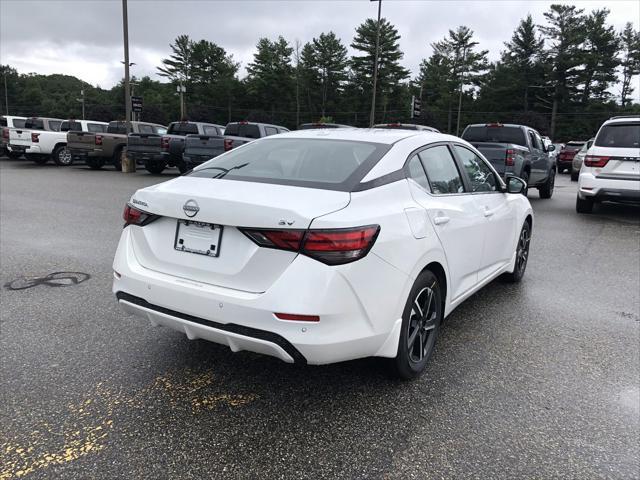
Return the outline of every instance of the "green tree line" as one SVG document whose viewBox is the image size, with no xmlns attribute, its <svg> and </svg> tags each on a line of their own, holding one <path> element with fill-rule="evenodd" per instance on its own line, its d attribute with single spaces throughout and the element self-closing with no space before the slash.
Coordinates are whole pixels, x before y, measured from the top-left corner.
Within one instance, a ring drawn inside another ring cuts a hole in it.
<svg viewBox="0 0 640 480">
<path fill-rule="evenodd" d="M 381 19 L 376 122 L 410 122 L 428 124 L 448 133 L 459 134 L 467 123 L 492 121 L 525 123 L 560 141 L 591 136 L 603 121 L 614 113 L 640 111 L 640 105 L 632 101 L 640 71 L 640 34 L 630 22 L 619 32 L 608 24 L 609 9 L 601 8 L 587 12 L 574 6 L 552 5 L 544 15 L 544 22 L 537 26 L 530 15 L 521 20 L 496 61 L 492 62 L 468 26 L 459 26 L 431 45 L 432 53 L 423 59 L 414 77 L 404 65 L 398 29 L 386 19 Z M 176 86 L 186 87 L 185 102 L 187 119 L 223 123 L 236 120 L 266 121 L 294 128 L 301 123 L 322 120 L 359 126 L 368 126 L 372 89 L 378 20 L 368 19 L 357 27 L 349 45 L 354 53 L 350 57 L 346 44 L 331 31 L 321 33 L 307 43 L 291 42 L 282 37 L 258 39 L 253 59 L 246 67 L 246 77 L 239 77 L 240 64 L 222 47 L 206 39 L 195 40 L 186 35 L 178 36 L 157 71 L 164 81 L 134 77 L 134 94 L 143 96 L 145 107 L 140 119 L 166 124 L 180 117 L 180 106 Z M 110 120 L 124 117 L 124 90 L 122 82 L 108 90 L 86 84 L 75 77 L 60 75 L 19 74 L 9 66 L 1 66 L 7 80 L 9 107 L 12 114 L 70 117 L 79 117 L 81 109 L 80 91 L 84 89 L 87 119 Z M 412 95 L 422 100 L 422 115 L 417 119 L 410 120 L 410 103 Z"/>
</svg>

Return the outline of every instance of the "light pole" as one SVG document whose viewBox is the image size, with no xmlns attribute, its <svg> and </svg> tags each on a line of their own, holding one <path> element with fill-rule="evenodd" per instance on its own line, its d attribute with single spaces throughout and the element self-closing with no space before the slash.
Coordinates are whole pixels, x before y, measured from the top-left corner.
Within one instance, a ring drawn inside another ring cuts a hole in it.
<svg viewBox="0 0 640 480">
<path fill-rule="evenodd" d="M 81 94 L 81 98 L 77 98 L 76 100 L 80 102 L 81 102 L 82 108 L 82 118 L 84 121 L 85 117 L 85 92 L 84 88 L 82 88 L 80 94 Z"/>
<path fill-rule="evenodd" d="M 128 17 L 127 0 L 122 0 L 123 18 L 124 55 L 125 79 L 124 78 L 125 88 L 125 106 L 126 128 L 127 134 L 131 133 L 131 110 L 130 87 L 129 66 L 130 68 L 129 55 L 128 30 Z"/>
<path fill-rule="evenodd" d="M 186 93 L 186 87 L 181 83 L 177 86 L 177 90 L 180 95 L 180 106 L 181 112 L 180 117 L 181 121 L 186 119 L 185 118 L 185 110 L 184 97 L 184 93 Z"/>
<path fill-rule="evenodd" d="M 374 124 L 375 120 L 375 113 L 376 95 L 377 85 L 378 69 L 379 53 L 380 41 L 381 19 L 381 6 L 382 0 L 377 0 L 378 2 L 377 32 L 376 33 L 376 46 L 374 64 L 373 84 L 372 103 L 370 115 L 369 127 L 372 128 Z M 372 1 L 377 1 L 375 0 L 369 0 Z"/>
</svg>

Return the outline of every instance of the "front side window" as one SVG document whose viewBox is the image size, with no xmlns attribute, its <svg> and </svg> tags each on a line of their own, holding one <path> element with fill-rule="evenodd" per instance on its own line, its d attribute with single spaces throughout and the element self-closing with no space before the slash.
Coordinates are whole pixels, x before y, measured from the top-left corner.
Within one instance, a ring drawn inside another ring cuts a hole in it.
<svg viewBox="0 0 640 480">
<path fill-rule="evenodd" d="M 190 175 L 199 177 L 249 181 L 348 191 L 355 187 L 368 170 L 389 150 L 390 146 L 367 142 L 326 139 L 299 139 L 276 138 L 250 143 L 207 162 L 193 171 Z"/>
<path fill-rule="evenodd" d="M 266 136 L 269 136 L 278 134 L 278 130 L 276 128 L 272 127 L 265 127 L 265 132 Z"/>
<path fill-rule="evenodd" d="M 74 131 L 82 131 L 82 126 L 80 122 L 74 121 L 65 121 L 61 123 L 59 131 L 63 132 Z"/>
<path fill-rule="evenodd" d="M 204 126 L 203 129 L 205 135 L 216 136 L 214 135 L 219 135 L 219 132 L 217 128 L 212 126 Z"/>
<path fill-rule="evenodd" d="M 162 126 L 154 126 L 153 129 L 153 133 L 160 135 L 163 135 L 167 133 L 167 128 Z"/>
<path fill-rule="evenodd" d="M 529 131 L 529 135 L 531 143 L 532 148 L 540 150 L 541 148 L 540 142 L 539 141 L 537 137 L 536 139 L 536 135 L 533 131 Z"/>
<path fill-rule="evenodd" d="M 488 165 L 472 151 L 464 147 L 458 145 L 454 145 L 454 150 L 462 163 L 469 179 L 472 192 L 489 192 L 498 190 L 496 177 L 494 173 Z"/>
<path fill-rule="evenodd" d="M 60 129 L 62 122 L 60 121 L 53 121 L 53 120 L 48 122 L 49 124 L 50 131 L 60 131 Z"/>
<path fill-rule="evenodd" d="M 154 132 L 152 125 L 140 124 L 138 126 L 139 133 L 148 134 L 153 134 Z"/>
<path fill-rule="evenodd" d="M 442 145 L 423 150 L 419 154 L 426 172 L 431 190 L 435 194 L 455 194 L 464 192 L 464 185 L 461 177 L 454 160 L 449 150 L 446 146 Z"/>
<path fill-rule="evenodd" d="M 409 177 L 429 192 L 429 185 L 427 177 L 424 169 L 420 160 L 419 156 L 416 154 L 409 160 L 408 165 L 408 169 Z"/>
</svg>

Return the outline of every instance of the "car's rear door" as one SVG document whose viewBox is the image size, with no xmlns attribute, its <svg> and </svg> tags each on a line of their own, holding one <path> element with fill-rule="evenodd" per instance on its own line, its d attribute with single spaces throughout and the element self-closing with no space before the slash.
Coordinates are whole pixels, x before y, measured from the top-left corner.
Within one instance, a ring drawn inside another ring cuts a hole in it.
<svg viewBox="0 0 640 480">
<path fill-rule="evenodd" d="M 492 275 L 511 261 L 513 255 L 516 236 L 518 230 L 516 213 L 507 197 L 507 193 L 502 192 L 501 184 L 497 176 L 488 163 L 473 151 L 465 146 L 458 144 L 454 144 L 453 149 L 468 183 L 468 187 L 477 204 L 481 210 L 486 224 L 484 242 L 480 267 L 478 274 L 478 281 L 480 282 Z"/>
<path fill-rule="evenodd" d="M 425 149 L 416 154 L 415 158 L 410 159 L 409 167 L 419 172 L 418 166 L 423 167 L 429 184 L 423 188 L 411 183 L 412 196 L 416 202 L 425 208 L 443 248 L 449 268 L 451 300 L 455 300 L 473 288 L 477 284 L 486 227 L 486 221 L 473 196 L 466 191 L 462 177 L 449 147 L 445 144 L 439 144 Z M 419 166 L 416 159 L 420 160 Z"/>
</svg>

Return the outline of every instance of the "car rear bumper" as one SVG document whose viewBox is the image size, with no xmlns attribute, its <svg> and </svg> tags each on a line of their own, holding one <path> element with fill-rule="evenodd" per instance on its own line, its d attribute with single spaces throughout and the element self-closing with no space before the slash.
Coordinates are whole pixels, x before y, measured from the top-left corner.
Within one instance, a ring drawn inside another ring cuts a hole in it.
<svg viewBox="0 0 640 480">
<path fill-rule="evenodd" d="M 411 286 L 410 278 L 372 254 L 357 262 L 340 267 L 330 267 L 302 255 L 297 256 L 281 276 L 264 293 L 251 293 L 190 280 L 145 268 L 137 260 L 129 231 L 132 227 L 127 227 L 123 232 L 115 257 L 113 291 L 124 310 L 151 321 L 154 325 L 163 325 L 184 333 L 190 338 L 201 338 L 229 346 L 234 351 L 245 350 L 274 356 L 288 362 L 324 364 L 372 356 L 395 357 L 400 330 L 403 299 Z M 372 273 L 388 297 L 382 309 L 367 307 L 358 286 L 371 281 Z M 316 322 L 279 320 L 274 312 L 304 315 L 318 315 L 321 319 Z"/>
<path fill-rule="evenodd" d="M 628 179 L 605 179 L 595 176 L 589 172 L 582 172 L 579 177 L 578 196 L 583 199 L 590 198 L 599 201 L 610 201 L 626 203 L 640 203 L 640 179 L 636 180 Z"/>
<path fill-rule="evenodd" d="M 557 165 L 559 169 L 563 169 L 572 168 L 573 161 L 573 157 L 572 159 L 568 159 L 566 160 L 562 159 L 558 159 L 557 161 Z"/>
<path fill-rule="evenodd" d="M 133 160 L 137 165 L 142 165 L 148 161 L 159 163 L 166 163 L 169 159 L 169 154 L 167 153 L 146 152 L 140 151 L 135 151 L 127 150 L 127 156 Z"/>
<path fill-rule="evenodd" d="M 69 148 L 69 151 L 73 159 L 79 161 L 84 161 L 88 158 L 97 158 L 103 156 L 103 151 L 95 149 L 79 149 Z"/>
<path fill-rule="evenodd" d="M 42 154 L 40 146 L 32 145 L 28 145 L 30 146 L 25 145 L 13 144 L 9 143 L 9 149 L 13 152 L 18 152 L 30 154 Z"/>
</svg>

